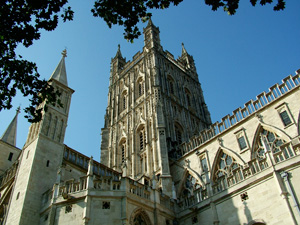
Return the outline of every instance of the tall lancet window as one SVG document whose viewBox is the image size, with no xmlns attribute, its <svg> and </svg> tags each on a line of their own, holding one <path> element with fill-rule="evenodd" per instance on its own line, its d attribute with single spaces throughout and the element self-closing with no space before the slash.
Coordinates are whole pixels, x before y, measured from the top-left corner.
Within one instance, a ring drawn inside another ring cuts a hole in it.
<svg viewBox="0 0 300 225">
<path fill-rule="evenodd" d="M 140 150 L 141 151 L 143 151 L 145 148 L 145 131 L 143 127 L 139 132 L 139 142 L 140 146 L 139 144 Z"/>
<path fill-rule="evenodd" d="M 126 109 L 127 107 L 127 93 L 125 90 L 122 94 L 121 99 L 121 109 L 122 111 Z"/>
<path fill-rule="evenodd" d="M 169 90 L 170 94 L 173 94 L 174 96 L 174 83 L 173 79 L 169 76 L 168 79 Z"/>
<path fill-rule="evenodd" d="M 183 140 L 182 135 L 182 131 L 181 127 L 177 124 L 175 126 L 175 130 L 176 140 L 178 144 L 182 144 Z"/>
<path fill-rule="evenodd" d="M 122 140 L 119 145 L 119 152 L 120 158 L 119 163 L 122 165 L 126 160 L 126 139 L 122 139 Z"/>
<path fill-rule="evenodd" d="M 137 97 L 139 97 L 143 95 L 144 93 L 144 82 L 141 77 L 137 82 Z"/>
<path fill-rule="evenodd" d="M 191 94 L 189 90 L 187 89 L 185 89 L 186 99 L 188 107 L 189 106 L 191 106 Z"/>
</svg>

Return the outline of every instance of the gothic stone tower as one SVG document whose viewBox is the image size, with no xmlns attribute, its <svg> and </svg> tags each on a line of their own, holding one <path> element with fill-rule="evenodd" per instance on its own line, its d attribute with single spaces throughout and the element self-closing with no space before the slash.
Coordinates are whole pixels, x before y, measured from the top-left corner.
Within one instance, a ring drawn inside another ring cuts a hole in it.
<svg viewBox="0 0 300 225">
<path fill-rule="evenodd" d="M 172 179 L 170 174 L 169 163 L 170 158 L 177 158 L 177 150 L 183 142 L 187 141 L 192 137 L 211 124 L 210 114 L 206 106 L 193 59 L 182 45 L 182 56 L 176 60 L 168 51 L 164 51 L 160 43 L 159 30 L 150 20 L 144 31 L 144 47 L 142 53 L 138 52 L 130 62 L 123 58 L 119 47 L 116 55 L 111 62 L 110 82 L 109 86 L 108 101 L 105 118 L 105 126 L 102 130 L 101 157 L 101 163 L 122 172 L 124 176 L 146 183 L 155 176 L 159 186 L 165 194 L 172 195 Z"/>
<path fill-rule="evenodd" d="M 50 78 L 49 83 L 61 92 L 60 99 L 64 107 L 48 105 L 47 113 L 44 109 L 46 102 L 42 103 L 39 107 L 43 108 L 43 117 L 41 121 L 37 123 L 33 123 L 30 127 L 28 137 L 19 159 L 20 160 L 10 204 L 9 210 L 7 216 L 6 224 L 39 224 L 40 214 L 39 216 L 42 199 L 42 194 L 54 185 L 57 171 L 62 161 L 64 146 L 63 144 L 65 131 L 67 124 L 71 96 L 74 91 L 68 87 L 65 64 L 66 51 L 63 51 L 63 56 L 57 67 Z"/>
</svg>

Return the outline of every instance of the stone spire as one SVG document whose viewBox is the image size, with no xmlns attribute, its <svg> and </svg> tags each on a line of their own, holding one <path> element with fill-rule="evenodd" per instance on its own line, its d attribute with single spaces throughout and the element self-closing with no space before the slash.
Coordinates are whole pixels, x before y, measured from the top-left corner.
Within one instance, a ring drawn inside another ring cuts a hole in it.
<svg viewBox="0 0 300 225">
<path fill-rule="evenodd" d="M 58 81 L 63 84 L 63 85 L 68 86 L 66 70 L 65 61 L 65 57 L 67 57 L 67 52 L 65 48 L 62 53 L 62 57 L 59 63 L 54 71 L 51 76 L 50 79 L 54 79 Z"/>
<path fill-rule="evenodd" d="M 4 133 L 1 138 L 1 140 L 5 142 L 14 146 L 16 146 L 17 127 L 17 121 L 18 115 L 20 112 L 20 107 L 18 107 L 15 117 L 13 119 Z"/>
</svg>

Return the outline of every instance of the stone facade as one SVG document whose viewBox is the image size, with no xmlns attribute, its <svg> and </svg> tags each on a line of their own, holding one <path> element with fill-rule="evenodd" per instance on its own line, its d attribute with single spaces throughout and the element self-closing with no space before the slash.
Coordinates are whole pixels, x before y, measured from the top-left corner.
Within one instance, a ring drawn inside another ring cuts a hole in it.
<svg viewBox="0 0 300 225">
<path fill-rule="evenodd" d="M 1 163 L 0 204 L 0 224 L 134 224 L 190 224 L 213 225 L 240 224 L 246 225 L 261 224 L 300 224 L 299 200 L 300 196 L 300 150 L 299 127 L 300 71 L 283 79 L 282 83 L 272 86 L 267 93 L 262 93 L 218 122 L 212 124 L 209 111 L 206 106 L 193 59 L 182 45 L 182 54 L 177 60 L 160 45 L 159 30 L 150 20 L 144 31 L 145 44 L 142 52 L 138 52 L 130 62 L 122 57 L 120 47 L 111 62 L 110 81 L 104 128 L 102 130 L 101 163 L 80 153 L 63 143 L 67 123 L 72 90 L 68 87 L 65 66 L 66 52 L 52 75 L 49 82 L 62 92 L 61 99 L 65 107 L 50 106 L 48 111 L 44 112 L 42 121 L 31 125 L 26 143 L 18 158 L 12 158 L 11 163 Z M 6 160 L 13 147 L 7 138 L 0 141 L 1 160 Z"/>
</svg>

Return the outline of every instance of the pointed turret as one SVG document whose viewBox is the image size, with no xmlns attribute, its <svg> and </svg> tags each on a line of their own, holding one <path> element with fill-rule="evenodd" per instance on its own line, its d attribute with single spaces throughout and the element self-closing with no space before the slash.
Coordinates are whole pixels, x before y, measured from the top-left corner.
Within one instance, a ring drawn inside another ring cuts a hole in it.
<svg viewBox="0 0 300 225">
<path fill-rule="evenodd" d="M 62 53 L 62 57 L 59 63 L 54 71 L 51 76 L 50 79 L 54 79 L 58 81 L 66 86 L 68 86 L 66 71 L 65 61 L 65 57 L 67 57 L 67 52 L 65 48 Z"/>
<path fill-rule="evenodd" d="M 126 64 L 126 58 L 123 57 L 120 49 L 120 44 L 118 44 L 118 49 L 116 54 L 114 58 L 113 57 L 111 61 L 112 69 L 111 77 L 115 75 L 116 75 L 117 72 L 123 69 L 125 64 Z"/>
<path fill-rule="evenodd" d="M 196 70 L 194 61 L 193 57 L 189 54 L 187 52 L 183 43 L 182 44 L 182 53 L 178 60 L 188 69 L 196 73 Z"/>
<path fill-rule="evenodd" d="M 13 119 L 4 133 L 1 138 L 1 140 L 5 142 L 14 146 L 16 146 L 17 127 L 17 121 L 18 115 L 20 111 L 20 107 L 18 107 L 15 117 Z"/>
<path fill-rule="evenodd" d="M 151 19 L 152 18 L 149 18 L 147 26 L 143 29 L 144 37 L 144 44 L 147 49 L 155 48 L 159 50 L 162 50 L 162 48 L 160 44 L 160 39 L 159 32 L 160 34 L 159 28 L 154 25 Z"/>
</svg>

